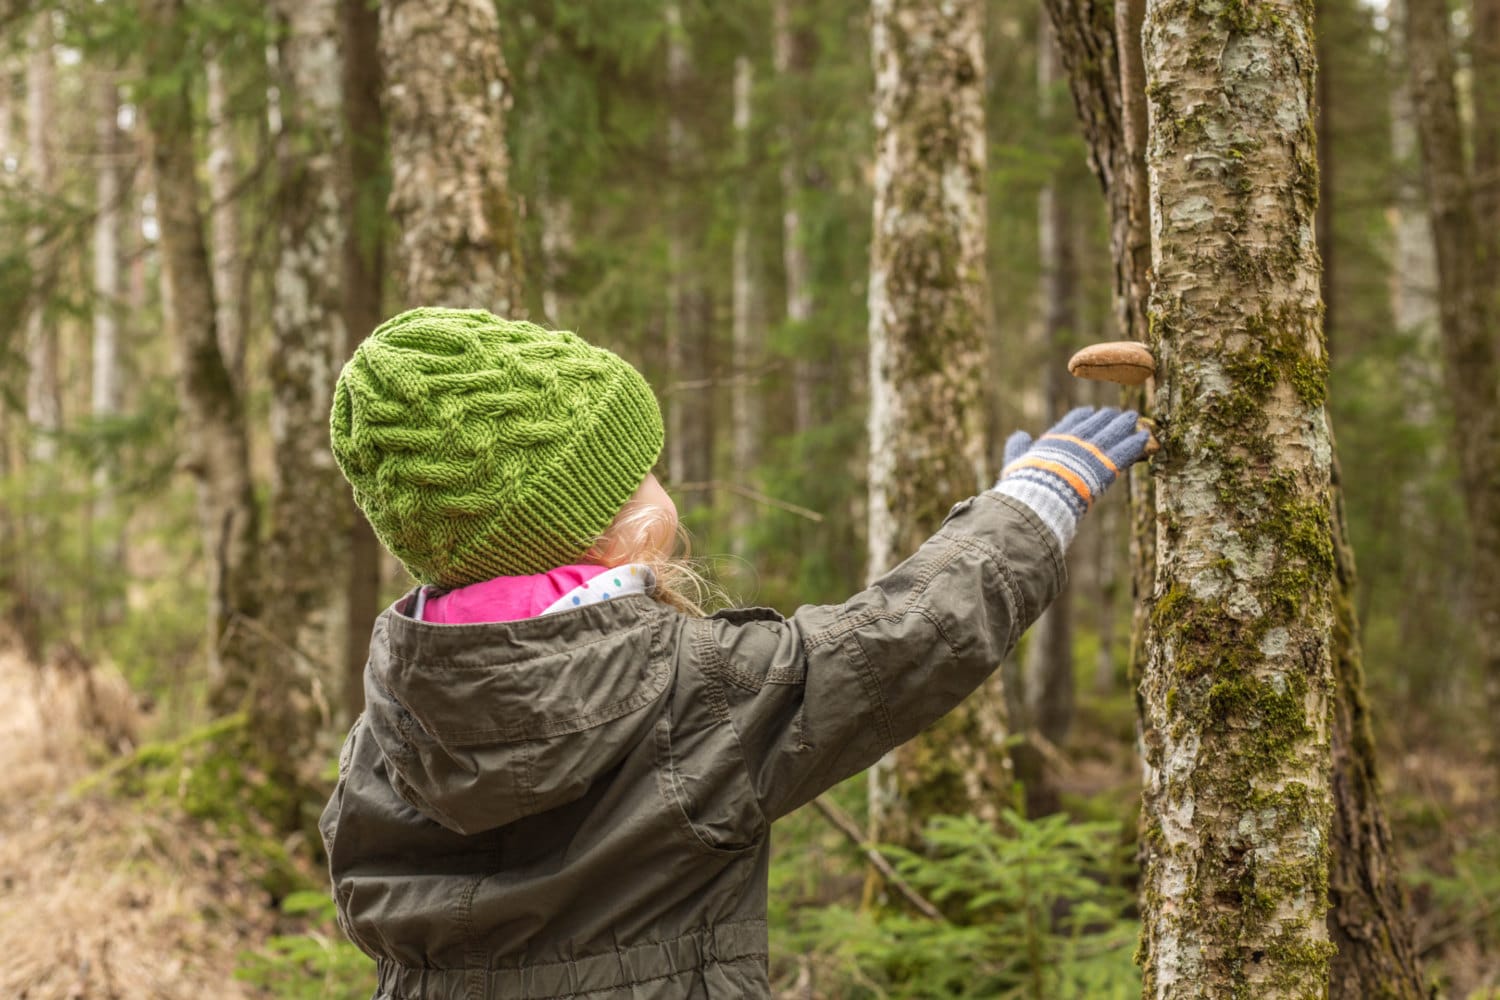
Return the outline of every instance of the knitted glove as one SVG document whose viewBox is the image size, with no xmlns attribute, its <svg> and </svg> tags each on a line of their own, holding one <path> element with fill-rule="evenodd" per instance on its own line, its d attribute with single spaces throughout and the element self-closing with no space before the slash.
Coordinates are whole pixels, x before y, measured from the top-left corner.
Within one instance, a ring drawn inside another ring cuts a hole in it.
<svg viewBox="0 0 1500 1000">
<path fill-rule="evenodd" d="M 1079 523 L 1096 498 L 1116 479 L 1118 473 L 1143 457 L 1149 436 L 1148 431 L 1136 431 L 1137 413 L 1110 408 L 1081 407 L 1073 410 L 1034 443 L 1030 435 L 1019 430 L 1007 440 L 1004 455 L 1005 466 L 994 490 L 1028 505 L 1057 536 L 1065 551 L 1073 538 Z"/>
</svg>

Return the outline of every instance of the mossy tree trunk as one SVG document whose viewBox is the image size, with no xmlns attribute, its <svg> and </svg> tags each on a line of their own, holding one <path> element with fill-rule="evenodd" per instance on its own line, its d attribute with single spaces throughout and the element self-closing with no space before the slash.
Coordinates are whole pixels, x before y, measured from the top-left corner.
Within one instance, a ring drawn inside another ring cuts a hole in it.
<svg viewBox="0 0 1500 1000">
<path fill-rule="evenodd" d="M 249 449 L 243 400 L 231 378 L 216 334 L 214 289 L 200 210 L 201 189 L 196 172 L 191 86 L 194 76 L 187 63 L 193 56 L 184 21 L 184 0 L 140 0 L 144 67 L 151 78 L 173 84 L 144 89 L 139 97 L 150 137 L 156 187 L 161 256 L 170 318 L 178 359 L 185 468 L 196 478 L 198 515 L 209 579 L 209 652 L 216 671 L 212 701 L 220 711 L 239 710 L 256 684 L 260 639 L 254 628 L 262 609 L 257 508 L 249 465 Z"/>
<path fill-rule="evenodd" d="M 1446 0 L 1406 0 L 1408 61 L 1427 198 L 1435 246 L 1444 379 L 1453 406 L 1453 448 L 1457 457 L 1473 552 L 1471 585 L 1482 677 L 1491 714 L 1500 713 L 1500 183 L 1500 113 L 1482 113 L 1500 107 L 1500 67 L 1494 67 L 1492 53 L 1500 52 L 1500 6 L 1489 0 L 1476 0 L 1473 6 L 1474 86 L 1473 166 L 1465 157 L 1465 130 L 1458 103 Z M 1500 742 L 1492 738 L 1487 750 L 1500 762 Z"/>
<path fill-rule="evenodd" d="M 1162 427 L 1163 453 L 1155 460 L 1157 525 L 1154 611 L 1143 641 L 1142 723 L 1148 778 L 1144 797 L 1142 950 L 1146 997 L 1309 997 L 1327 993 L 1332 951 L 1326 919 L 1332 811 L 1330 785 L 1334 562 L 1330 478 L 1331 446 L 1323 407 L 1326 385 L 1314 227 L 1318 184 L 1312 116 L 1315 62 L 1310 6 L 1297 0 L 1212 4 L 1196 0 L 1148 0 L 1143 40 L 1150 127 L 1147 150 L 1152 230 L 1151 328 L 1158 361 L 1157 417 Z"/>
<path fill-rule="evenodd" d="M 327 431 L 332 391 L 345 345 L 339 269 L 329 264 L 340 259 L 345 236 L 338 153 L 343 142 L 340 22 L 337 0 L 283 0 L 274 8 L 281 25 L 277 82 L 281 99 L 281 132 L 276 136 L 278 253 L 274 269 L 271 312 L 273 340 L 269 361 L 273 466 L 267 570 L 275 585 L 269 591 L 266 624 L 280 639 L 281 689 L 285 700 L 277 742 L 296 758 L 302 758 L 318 726 L 314 706 L 334 699 L 306 697 L 315 684 L 335 692 L 340 684 L 344 641 L 348 520 L 347 489 L 333 461 Z"/>
<path fill-rule="evenodd" d="M 388 212 L 396 234 L 396 266 L 400 308 L 424 305 L 487 309 L 502 315 L 515 315 L 523 306 L 517 221 L 509 184 L 509 158 L 505 138 L 505 122 L 511 101 L 510 82 L 501 50 L 501 26 L 492 0 L 388 0 L 380 5 L 380 47 L 392 175 Z"/>
<path fill-rule="evenodd" d="M 875 80 L 876 161 L 869 301 L 870 374 L 869 571 L 873 578 L 910 553 L 936 528 L 952 504 L 987 485 L 983 381 L 987 367 L 984 175 L 986 159 L 982 91 L 985 75 L 982 42 L 983 6 L 980 1 L 874 0 L 872 39 Z M 907 745 L 871 774 L 871 827 L 878 838 L 909 840 L 925 818 L 937 812 L 995 814 L 1006 785 L 1000 752 L 1002 698 L 983 688 L 930 734 Z"/>
<path fill-rule="evenodd" d="M 1415 962 L 1410 912 L 1400 882 L 1380 796 L 1354 618 L 1352 553 L 1341 547 L 1334 666 L 1337 678 L 1333 739 L 1335 809 L 1329 927 L 1340 950 L 1332 966 L 1331 997 L 1355 1000 L 1369 995 L 1368 984 L 1378 981 L 1392 997 L 1423 997 L 1421 974 Z M 1096 173 L 1105 189 L 1112 217 L 1116 266 L 1131 273 L 1116 280 L 1117 293 L 1143 297 L 1133 304 L 1117 304 L 1122 336 L 1144 340 L 1145 328 L 1132 318 L 1144 316 L 1149 259 L 1132 250 L 1145 230 L 1146 179 L 1144 165 L 1145 97 L 1140 45 L 1116 43 L 1118 39 L 1139 40 L 1144 0 L 1116 4 L 1113 11 L 1087 0 L 1048 0 L 1048 7 L 1064 43 L 1062 51 Z M 1155 572 L 1155 509 L 1151 480 L 1143 465 L 1134 468 L 1131 483 L 1135 525 L 1132 540 L 1133 583 L 1137 599 L 1135 674 L 1141 671 L 1140 655 Z M 1332 525 L 1339 538 L 1347 537 L 1340 503 Z M 1150 407 L 1149 398 L 1137 396 L 1130 403 Z"/>
</svg>

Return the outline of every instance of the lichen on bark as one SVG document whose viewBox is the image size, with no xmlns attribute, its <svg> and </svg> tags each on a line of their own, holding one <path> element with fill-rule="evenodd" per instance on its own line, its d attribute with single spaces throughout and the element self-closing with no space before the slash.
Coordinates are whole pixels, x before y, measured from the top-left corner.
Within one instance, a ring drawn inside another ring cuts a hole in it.
<svg viewBox="0 0 1500 1000">
<path fill-rule="evenodd" d="M 1328 987 L 1327 909 L 1333 552 L 1330 489 L 1331 449 L 1323 406 L 1327 375 L 1313 227 L 1317 186 L 1311 111 L 1314 61 L 1310 5 L 1300 0 L 1150 0 L 1145 25 L 1153 285 L 1149 325 L 1158 360 L 1156 414 L 1164 449 L 1155 462 L 1157 516 L 1154 609 L 1146 634 L 1141 688 L 1147 780 L 1142 960 L 1148 997 L 1323 997 Z"/>
</svg>

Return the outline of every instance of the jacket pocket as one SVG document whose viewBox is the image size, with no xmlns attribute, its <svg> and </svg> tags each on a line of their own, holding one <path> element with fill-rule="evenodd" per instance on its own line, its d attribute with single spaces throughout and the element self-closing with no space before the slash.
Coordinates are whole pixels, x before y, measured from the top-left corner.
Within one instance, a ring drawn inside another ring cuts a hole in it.
<svg viewBox="0 0 1500 1000">
<path fill-rule="evenodd" d="M 710 855 L 734 857 L 756 849 L 764 839 L 768 824 L 754 794 L 736 735 L 729 722 L 713 722 L 700 728 L 677 726 L 664 716 L 655 726 L 657 775 L 659 788 L 673 819 L 690 846 Z"/>
</svg>

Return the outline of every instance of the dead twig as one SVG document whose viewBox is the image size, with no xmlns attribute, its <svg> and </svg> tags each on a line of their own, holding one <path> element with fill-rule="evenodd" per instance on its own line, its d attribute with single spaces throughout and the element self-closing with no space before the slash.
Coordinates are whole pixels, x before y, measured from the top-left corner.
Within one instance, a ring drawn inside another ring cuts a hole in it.
<svg viewBox="0 0 1500 1000">
<path fill-rule="evenodd" d="M 852 842 L 859 847 L 869 862 L 887 883 L 898 892 L 917 910 L 928 918 L 940 923 L 947 923 L 946 919 L 937 908 L 899 875 L 892 864 L 872 845 L 868 843 L 854 820 L 825 796 L 819 796 L 812 803 L 823 816 Z"/>
<path fill-rule="evenodd" d="M 802 517 L 815 523 L 823 523 L 824 515 L 808 508 L 769 496 L 739 484 L 720 480 L 708 480 L 691 482 L 668 484 L 671 490 L 679 492 L 699 492 L 721 490 L 736 494 L 752 501 Z"/>
</svg>

